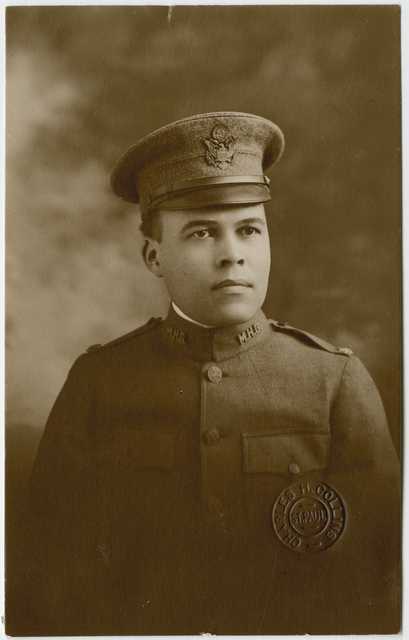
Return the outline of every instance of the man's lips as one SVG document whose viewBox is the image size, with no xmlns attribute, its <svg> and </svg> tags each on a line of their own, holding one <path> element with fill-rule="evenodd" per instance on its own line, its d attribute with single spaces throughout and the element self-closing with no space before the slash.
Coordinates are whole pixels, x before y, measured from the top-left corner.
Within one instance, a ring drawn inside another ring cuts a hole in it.
<svg viewBox="0 0 409 640">
<path fill-rule="evenodd" d="M 241 279 L 236 279 L 234 280 L 230 279 L 226 279 L 212 286 L 213 291 L 214 290 L 231 287 L 247 287 L 251 288 L 252 284 L 249 282 L 245 280 Z"/>
</svg>

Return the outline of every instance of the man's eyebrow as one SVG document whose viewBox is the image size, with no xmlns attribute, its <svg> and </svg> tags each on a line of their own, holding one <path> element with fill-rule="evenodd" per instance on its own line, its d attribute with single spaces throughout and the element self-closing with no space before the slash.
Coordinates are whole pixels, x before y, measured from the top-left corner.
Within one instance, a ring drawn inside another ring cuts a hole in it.
<svg viewBox="0 0 409 640">
<path fill-rule="evenodd" d="M 214 226 L 218 224 L 217 220 L 211 219 L 196 219 L 198 220 L 193 220 L 188 222 L 182 227 L 181 232 L 182 233 L 191 228 L 198 226 Z"/>
<path fill-rule="evenodd" d="M 192 228 L 199 226 L 216 226 L 220 223 L 214 219 L 199 219 L 197 220 L 193 220 L 188 222 L 182 227 L 181 232 L 182 233 Z M 249 218 L 241 219 L 237 221 L 236 226 L 247 224 L 253 224 L 257 223 L 265 226 L 266 224 L 265 220 L 260 217 L 251 217 Z"/>
<path fill-rule="evenodd" d="M 259 217 L 253 217 L 249 218 L 246 218 L 238 221 L 237 224 L 237 225 L 246 224 L 253 224 L 257 223 L 261 224 L 265 226 L 266 224 L 265 220 L 263 218 Z"/>
</svg>

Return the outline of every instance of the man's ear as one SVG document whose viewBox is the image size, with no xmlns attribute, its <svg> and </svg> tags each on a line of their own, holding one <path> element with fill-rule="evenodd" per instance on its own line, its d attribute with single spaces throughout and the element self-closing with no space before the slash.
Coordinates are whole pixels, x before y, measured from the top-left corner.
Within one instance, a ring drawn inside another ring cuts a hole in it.
<svg viewBox="0 0 409 640">
<path fill-rule="evenodd" d="M 158 277 L 162 277 L 159 256 L 160 251 L 159 248 L 159 243 L 153 239 L 147 238 L 144 245 L 142 253 L 144 261 L 147 267 L 152 273 Z"/>
</svg>

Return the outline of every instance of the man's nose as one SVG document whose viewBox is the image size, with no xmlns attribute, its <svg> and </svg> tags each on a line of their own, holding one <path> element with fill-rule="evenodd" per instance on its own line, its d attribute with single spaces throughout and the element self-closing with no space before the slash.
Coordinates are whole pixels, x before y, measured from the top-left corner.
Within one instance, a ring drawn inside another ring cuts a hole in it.
<svg viewBox="0 0 409 640">
<path fill-rule="evenodd" d="M 237 238 L 227 233 L 220 241 L 219 249 L 217 259 L 217 264 L 220 268 L 234 264 L 244 265 L 244 258 L 242 248 Z"/>
</svg>

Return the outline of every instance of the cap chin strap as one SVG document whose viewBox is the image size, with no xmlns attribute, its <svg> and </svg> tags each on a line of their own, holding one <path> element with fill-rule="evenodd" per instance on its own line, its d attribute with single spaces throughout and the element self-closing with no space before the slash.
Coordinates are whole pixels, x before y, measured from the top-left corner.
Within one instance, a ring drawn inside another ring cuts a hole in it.
<svg viewBox="0 0 409 640">
<path fill-rule="evenodd" d="M 261 185 L 269 188 L 270 182 L 269 178 L 264 175 L 241 175 L 233 176 L 219 176 L 205 177 L 181 181 L 160 187 L 152 192 L 149 197 L 148 210 L 155 208 L 162 202 L 166 201 L 169 197 L 173 197 L 186 194 L 210 187 L 220 185 Z"/>
</svg>

